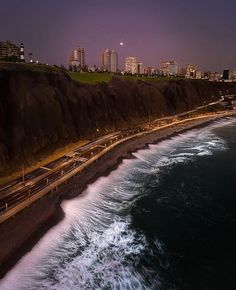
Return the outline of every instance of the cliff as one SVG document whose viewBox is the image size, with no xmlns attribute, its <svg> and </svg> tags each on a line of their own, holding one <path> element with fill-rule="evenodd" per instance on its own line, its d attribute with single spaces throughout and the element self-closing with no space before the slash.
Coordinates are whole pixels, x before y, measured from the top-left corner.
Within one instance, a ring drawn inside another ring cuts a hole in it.
<svg viewBox="0 0 236 290">
<path fill-rule="evenodd" d="M 26 165 L 51 152 L 59 146 L 75 140 L 94 137 L 98 128 L 101 135 L 114 129 L 120 129 L 163 116 L 186 111 L 203 104 L 219 98 L 221 90 L 224 93 L 236 92 L 236 84 L 212 83 L 205 81 L 183 80 L 176 80 L 151 82 L 137 81 L 130 81 L 119 78 L 113 78 L 112 82 L 93 85 L 84 84 L 72 81 L 68 75 L 58 70 L 46 69 L 33 69 L 26 65 L 0 64 L 0 176 L 6 175 L 18 168 L 22 159 Z"/>
</svg>

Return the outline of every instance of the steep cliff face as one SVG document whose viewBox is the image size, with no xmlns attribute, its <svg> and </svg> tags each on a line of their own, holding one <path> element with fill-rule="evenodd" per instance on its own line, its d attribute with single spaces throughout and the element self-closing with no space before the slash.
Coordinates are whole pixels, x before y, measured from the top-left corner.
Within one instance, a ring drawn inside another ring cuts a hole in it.
<svg viewBox="0 0 236 290">
<path fill-rule="evenodd" d="M 148 83 L 141 81 L 126 81 L 115 77 L 110 83 L 100 83 L 96 85 L 86 85 L 72 81 L 66 74 L 59 72 L 35 71 L 24 69 L 18 69 L 13 66 L 0 66 L 0 176 L 5 175 L 19 167 L 22 159 L 27 164 L 37 159 L 44 152 L 49 153 L 57 147 L 70 141 L 94 136 L 96 129 L 99 128 L 101 133 L 107 132 L 113 128 L 119 129 L 162 116 L 188 110 L 200 105 L 207 101 L 219 98 L 220 92 L 236 91 L 235 85 L 210 83 L 203 81 L 187 81 L 183 80 L 175 81 L 162 81 L 154 83 Z"/>
</svg>

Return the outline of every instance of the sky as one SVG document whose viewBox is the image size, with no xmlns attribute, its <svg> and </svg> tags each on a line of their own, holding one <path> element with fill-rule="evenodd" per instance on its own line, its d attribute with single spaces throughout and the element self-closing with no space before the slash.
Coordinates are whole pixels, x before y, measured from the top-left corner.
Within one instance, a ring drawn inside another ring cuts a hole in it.
<svg viewBox="0 0 236 290">
<path fill-rule="evenodd" d="M 236 21 L 236 0 L 102 0 L 0 0 L 0 41 L 10 40 L 18 44 L 24 42 L 26 53 L 32 52 L 35 58 L 44 63 L 68 65 L 69 56 L 74 48 L 81 46 L 86 49 L 86 61 L 87 65 L 100 64 L 101 52 L 107 48 L 116 50 L 119 57 L 119 68 L 124 67 L 124 57 L 129 56 L 136 56 L 146 66 L 159 67 L 161 62 L 167 60 L 176 60 L 181 67 L 189 63 L 197 65 L 202 70 L 221 71 L 225 69 L 236 68 L 236 39 L 235 35 Z M 124 45 L 120 46 L 121 41 Z"/>
</svg>

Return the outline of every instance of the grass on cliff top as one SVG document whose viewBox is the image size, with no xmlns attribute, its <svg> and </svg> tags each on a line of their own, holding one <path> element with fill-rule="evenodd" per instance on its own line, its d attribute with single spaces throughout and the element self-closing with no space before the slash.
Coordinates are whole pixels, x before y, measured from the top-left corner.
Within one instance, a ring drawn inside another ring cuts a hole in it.
<svg viewBox="0 0 236 290">
<path fill-rule="evenodd" d="M 148 82 L 156 82 L 162 80 L 167 80 L 182 79 L 179 77 L 170 77 L 172 78 L 166 77 L 144 77 L 140 76 L 124 75 L 120 75 L 109 73 L 91 73 L 85 72 L 81 73 L 75 72 L 68 72 L 69 75 L 73 80 L 89 84 L 95 84 L 101 82 L 110 82 L 114 76 L 125 80 L 129 80 L 133 81 L 142 80 Z"/>
<path fill-rule="evenodd" d="M 36 64 L 22 63 L 18 63 L 10 62 L 0 61 L 0 70 L 13 71 L 27 71 L 38 72 L 57 73 L 61 72 L 61 70 L 59 67 L 46 65 L 42 64 Z"/>
<path fill-rule="evenodd" d="M 108 82 L 112 80 L 113 75 L 108 73 L 91 73 L 83 72 L 85 73 L 72 72 L 68 72 L 69 75 L 73 80 L 85 83 L 91 84 L 95 84 L 101 82 Z"/>
</svg>

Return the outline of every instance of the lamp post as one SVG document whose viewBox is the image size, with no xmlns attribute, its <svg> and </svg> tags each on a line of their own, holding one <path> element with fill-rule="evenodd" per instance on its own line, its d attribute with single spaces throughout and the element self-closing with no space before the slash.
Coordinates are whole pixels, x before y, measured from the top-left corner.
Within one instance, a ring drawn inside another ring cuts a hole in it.
<svg viewBox="0 0 236 290">
<path fill-rule="evenodd" d="M 22 180 L 24 186 L 25 184 L 25 171 L 24 164 L 22 161 Z"/>
<path fill-rule="evenodd" d="M 66 159 L 68 163 L 68 145 L 66 145 Z"/>
</svg>

